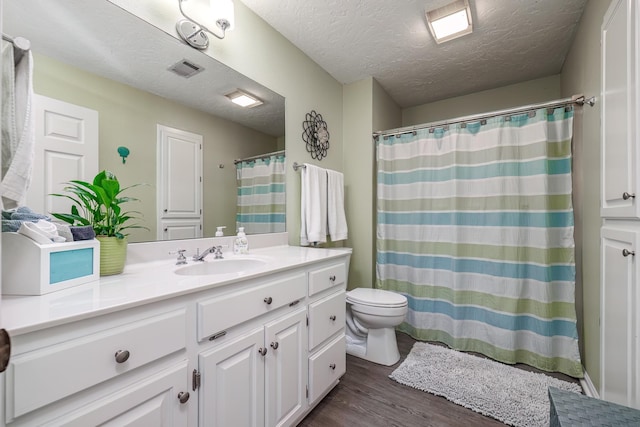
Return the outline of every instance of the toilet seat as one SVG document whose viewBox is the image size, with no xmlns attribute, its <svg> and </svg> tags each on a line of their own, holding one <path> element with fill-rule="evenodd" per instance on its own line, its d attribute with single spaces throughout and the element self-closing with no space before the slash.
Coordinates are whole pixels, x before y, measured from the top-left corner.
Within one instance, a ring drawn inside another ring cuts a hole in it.
<svg viewBox="0 0 640 427">
<path fill-rule="evenodd" d="M 371 307 L 390 308 L 401 308 L 407 306 L 408 304 L 406 297 L 400 294 L 393 292 L 384 290 L 367 288 L 356 288 L 346 293 L 346 299 L 348 303 Z"/>
</svg>

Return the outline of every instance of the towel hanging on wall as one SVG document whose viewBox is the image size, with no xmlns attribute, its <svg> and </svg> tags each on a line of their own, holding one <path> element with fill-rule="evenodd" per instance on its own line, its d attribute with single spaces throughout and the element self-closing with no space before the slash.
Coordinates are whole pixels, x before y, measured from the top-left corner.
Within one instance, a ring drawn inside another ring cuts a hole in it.
<svg viewBox="0 0 640 427">
<path fill-rule="evenodd" d="M 310 164 L 306 164 L 302 170 L 301 183 L 301 219 L 300 242 L 301 246 L 326 242 L 327 228 L 327 170 Z"/>
<path fill-rule="evenodd" d="M 344 207 L 344 178 L 342 173 L 335 171 L 321 168 L 310 164 L 298 165 L 294 163 L 294 170 L 301 169 L 301 230 L 300 234 L 301 246 L 314 245 L 327 242 L 327 233 L 332 241 L 346 240 L 348 232 Z"/>
<path fill-rule="evenodd" d="M 25 52 L 19 62 L 14 65 L 13 53 L 14 49 L 13 44 L 3 42 L 2 120 L 2 180 L 0 191 L 4 208 L 13 208 L 23 203 L 30 183 L 33 163 L 35 144 L 35 124 L 32 109 L 33 88 L 32 84 L 33 62 L 31 51 Z"/>
</svg>

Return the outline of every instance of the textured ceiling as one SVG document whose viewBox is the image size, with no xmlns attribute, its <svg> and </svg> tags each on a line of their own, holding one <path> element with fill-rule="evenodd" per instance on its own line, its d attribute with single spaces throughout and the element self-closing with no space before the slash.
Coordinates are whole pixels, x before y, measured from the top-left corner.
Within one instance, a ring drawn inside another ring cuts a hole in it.
<svg viewBox="0 0 640 427">
<path fill-rule="evenodd" d="M 470 0 L 474 30 L 472 34 L 437 46 L 427 28 L 424 12 L 448 4 L 451 0 L 325 0 L 241 0 L 252 10 L 304 52 L 341 83 L 347 84 L 369 77 L 374 77 L 401 107 L 410 107 L 442 99 L 556 74 L 560 72 L 587 0 Z"/>
<path fill-rule="evenodd" d="M 284 116 L 285 102 L 283 97 L 154 27 L 105 0 L 3 0 L 3 32 L 13 37 L 21 36 L 30 40 L 33 51 L 56 59 L 93 73 L 181 103 L 274 136 L 284 136 L 285 122 Z M 266 103 L 252 109 L 243 109 L 232 104 L 224 95 L 233 91 L 238 87 L 262 99 Z M 166 69 L 182 59 L 187 59 L 204 68 L 202 72 L 188 79 L 173 74 Z"/>
</svg>

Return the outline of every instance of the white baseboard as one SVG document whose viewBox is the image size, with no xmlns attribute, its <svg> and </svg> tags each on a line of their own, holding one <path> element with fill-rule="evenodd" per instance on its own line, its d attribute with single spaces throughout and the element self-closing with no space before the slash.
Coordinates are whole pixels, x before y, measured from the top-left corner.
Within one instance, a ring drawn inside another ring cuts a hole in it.
<svg viewBox="0 0 640 427">
<path fill-rule="evenodd" d="M 591 380 L 586 370 L 584 370 L 584 378 L 580 380 L 580 384 L 586 396 L 595 398 L 599 398 L 599 394 L 595 386 Z"/>
</svg>

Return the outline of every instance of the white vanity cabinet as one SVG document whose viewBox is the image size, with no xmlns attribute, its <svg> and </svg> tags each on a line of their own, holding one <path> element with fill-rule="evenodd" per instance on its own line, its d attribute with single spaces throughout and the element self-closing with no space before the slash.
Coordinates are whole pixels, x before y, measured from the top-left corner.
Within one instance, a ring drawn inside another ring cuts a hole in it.
<svg viewBox="0 0 640 427">
<path fill-rule="evenodd" d="M 346 354 L 345 329 L 346 298 L 345 293 L 347 272 L 345 263 L 335 263 L 324 267 L 315 269 L 309 273 L 309 295 L 310 299 L 309 308 L 309 405 L 315 404 L 331 390 L 346 371 Z"/>
<path fill-rule="evenodd" d="M 160 417 L 164 420 L 162 425 L 178 426 L 187 424 L 187 411 L 182 406 L 188 399 L 188 389 L 188 375 L 186 355 L 186 311 L 184 307 L 173 306 L 131 311 L 118 316 L 110 315 L 43 330 L 15 337 L 14 352 L 5 376 L 5 423 L 12 426 L 55 425 L 73 426 L 100 425 L 124 425 Z"/>
<path fill-rule="evenodd" d="M 2 308 L 14 313 L 29 311 L 28 307 L 47 307 L 45 317 L 66 306 L 68 310 L 83 309 L 73 317 L 59 316 L 53 321 L 30 324 L 12 335 L 12 357 L 2 385 L 5 399 L 0 415 L 0 427 L 65 426 L 290 426 L 297 424 L 336 384 L 345 371 L 344 325 L 346 276 L 350 252 L 284 247 L 281 252 L 303 260 L 218 284 L 191 278 L 158 284 L 144 274 L 136 272 L 93 285 L 60 291 L 59 296 L 28 297 L 2 302 Z M 164 267 L 150 266 L 158 281 L 176 268 L 171 263 Z M 116 299 L 119 307 L 104 310 Z M 139 297 L 138 301 L 130 302 L 130 295 Z M 158 292 L 149 296 L 144 292 Z"/>
</svg>

